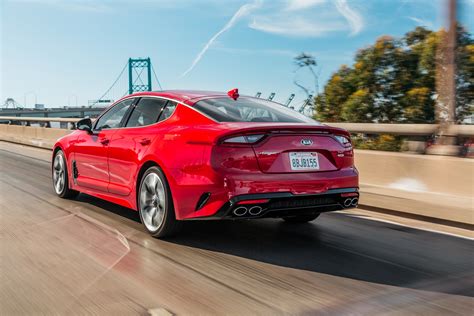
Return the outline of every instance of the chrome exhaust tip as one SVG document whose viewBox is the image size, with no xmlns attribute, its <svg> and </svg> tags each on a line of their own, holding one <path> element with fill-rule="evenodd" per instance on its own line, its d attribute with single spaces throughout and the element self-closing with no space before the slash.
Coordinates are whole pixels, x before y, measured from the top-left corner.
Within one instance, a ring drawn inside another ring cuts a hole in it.
<svg viewBox="0 0 474 316">
<path fill-rule="evenodd" d="M 248 212 L 249 212 L 250 215 L 255 216 L 260 215 L 263 211 L 262 207 L 260 206 L 254 206 L 250 208 Z"/>
<path fill-rule="evenodd" d="M 352 199 L 350 198 L 346 198 L 343 203 L 344 207 L 346 207 L 346 208 L 351 206 L 352 202 Z"/>
<path fill-rule="evenodd" d="M 353 198 L 351 202 L 352 207 L 353 206 L 357 206 L 358 204 L 358 198 L 356 197 L 357 198 Z"/>
<path fill-rule="evenodd" d="M 242 206 L 237 208 L 233 211 L 233 213 L 234 215 L 240 217 L 246 215 L 248 210 L 247 209 L 247 208 Z"/>
</svg>

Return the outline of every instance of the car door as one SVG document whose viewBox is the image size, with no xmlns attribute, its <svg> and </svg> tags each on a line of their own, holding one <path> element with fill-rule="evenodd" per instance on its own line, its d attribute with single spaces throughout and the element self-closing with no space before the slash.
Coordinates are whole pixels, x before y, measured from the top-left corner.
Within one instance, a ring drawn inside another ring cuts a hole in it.
<svg viewBox="0 0 474 316">
<path fill-rule="evenodd" d="M 107 192 L 109 180 L 108 155 L 110 141 L 121 125 L 135 99 L 131 98 L 123 101 L 113 106 L 96 120 L 92 133 L 81 133 L 78 138 L 74 149 L 75 181 L 79 186 L 96 190 Z"/>
<path fill-rule="evenodd" d="M 118 130 L 112 137 L 109 147 L 109 171 L 110 177 L 109 192 L 117 195 L 128 196 L 135 188 L 134 178 L 138 172 L 139 163 L 153 141 L 157 136 L 157 129 L 150 126 L 170 116 L 176 105 L 170 101 L 156 97 L 150 98 L 145 97 L 140 99 L 131 111 L 130 116 L 122 129 Z"/>
</svg>

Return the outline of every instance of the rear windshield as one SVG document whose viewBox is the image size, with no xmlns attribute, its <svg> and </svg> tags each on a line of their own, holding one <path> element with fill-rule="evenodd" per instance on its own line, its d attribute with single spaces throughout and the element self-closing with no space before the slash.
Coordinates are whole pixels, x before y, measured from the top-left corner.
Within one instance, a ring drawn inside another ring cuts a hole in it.
<svg viewBox="0 0 474 316">
<path fill-rule="evenodd" d="M 194 106 L 198 110 L 219 122 L 277 122 L 300 123 L 315 123 L 317 122 L 297 112 L 277 103 L 262 99 L 242 97 L 236 100 L 228 97 L 218 98 L 205 99 L 197 102 Z"/>
</svg>

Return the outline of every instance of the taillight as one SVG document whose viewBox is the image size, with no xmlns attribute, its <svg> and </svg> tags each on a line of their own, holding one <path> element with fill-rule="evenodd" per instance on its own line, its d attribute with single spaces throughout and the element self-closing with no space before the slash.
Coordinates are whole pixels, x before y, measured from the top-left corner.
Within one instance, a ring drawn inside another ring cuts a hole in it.
<svg viewBox="0 0 474 316">
<path fill-rule="evenodd" d="M 345 147 L 351 147 L 351 143 L 350 139 L 346 136 L 340 135 L 334 135 L 337 141 Z"/>
<path fill-rule="evenodd" d="M 226 138 L 221 142 L 224 144 L 254 144 L 258 142 L 264 138 L 266 134 L 256 134 L 254 135 L 246 135 L 234 136 L 227 138 Z"/>
</svg>

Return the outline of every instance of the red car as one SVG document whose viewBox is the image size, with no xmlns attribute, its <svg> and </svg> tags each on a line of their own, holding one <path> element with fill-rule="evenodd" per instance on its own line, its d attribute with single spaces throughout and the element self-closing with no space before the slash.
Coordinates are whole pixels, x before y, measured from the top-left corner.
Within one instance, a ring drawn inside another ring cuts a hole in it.
<svg viewBox="0 0 474 316">
<path fill-rule="evenodd" d="M 349 133 L 341 129 L 323 125 L 280 104 L 262 99 L 239 95 L 235 88 L 227 93 L 191 91 L 170 91 L 137 93 L 124 97 L 106 110 L 93 122 L 87 118 L 77 123 L 77 130 L 58 140 L 54 147 L 52 163 L 52 175 L 55 193 L 61 197 L 73 197 L 82 192 L 138 211 L 143 224 L 153 236 L 162 237 L 176 232 L 183 220 L 232 219 L 247 219 L 275 217 L 291 222 L 307 222 L 315 219 L 323 212 L 356 207 L 358 202 L 358 172 L 354 165 L 353 151 Z"/>
</svg>

